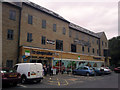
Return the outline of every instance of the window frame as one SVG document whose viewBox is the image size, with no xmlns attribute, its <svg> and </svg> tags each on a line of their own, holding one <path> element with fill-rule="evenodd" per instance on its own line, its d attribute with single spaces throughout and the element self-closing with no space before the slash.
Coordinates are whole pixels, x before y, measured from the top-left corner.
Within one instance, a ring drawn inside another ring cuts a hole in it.
<svg viewBox="0 0 120 90">
<path fill-rule="evenodd" d="M 41 40 L 41 44 L 44 45 L 46 45 L 46 37 L 44 36 L 42 36 Z"/>
<path fill-rule="evenodd" d="M 42 20 L 42 28 L 45 29 L 46 29 L 46 20 Z"/>
<path fill-rule="evenodd" d="M 57 30 L 57 24 L 53 24 L 53 31 L 56 32 Z"/>
<path fill-rule="evenodd" d="M 31 24 L 32 26 L 33 22 L 33 16 L 28 14 L 28 24 Z"/>
<path fill-rule="evenodd" d="M 9 40 L 13 40 L 14 38 L 14 30 L 8 29 L 7 36 L 8 41 Z"/>
<path fill-rule="evenodd" d="M 12 20 L 16 21 L 16 11 L 14 10 L 9 10 L 9 19 Z"/>
</svg>

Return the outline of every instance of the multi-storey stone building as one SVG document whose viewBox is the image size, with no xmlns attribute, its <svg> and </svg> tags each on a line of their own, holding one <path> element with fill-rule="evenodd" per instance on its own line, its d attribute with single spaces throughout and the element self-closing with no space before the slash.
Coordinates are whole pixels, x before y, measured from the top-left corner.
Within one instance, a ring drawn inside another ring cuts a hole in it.
<svg viewBox="0 0 120 90">
<path fill-rule="evenodd" d="M 99 67 L 103 65 L 109 65 L 109 59 L 107 55 L 108 47 L 108 42 L 106 36 L 104 32 L 96 33 L 90 31 L 84 28 L 74 24 L 70 22 L 54 12 L 35 4 L 31 2 L 13 3 L 2 2 L 2 65 L 10 67 L 17 63 L 19 63 L 24 62 L 22 63 L 30 62 L 41 63 L 49 65 L 50 64 L 54 67 L 58 68 L 62 66 L 63 65 L 67 68 L 73 68 L 78 67 L 82 65 L 87 65 L 96 67 L 97 66 Z"/>
</svg>

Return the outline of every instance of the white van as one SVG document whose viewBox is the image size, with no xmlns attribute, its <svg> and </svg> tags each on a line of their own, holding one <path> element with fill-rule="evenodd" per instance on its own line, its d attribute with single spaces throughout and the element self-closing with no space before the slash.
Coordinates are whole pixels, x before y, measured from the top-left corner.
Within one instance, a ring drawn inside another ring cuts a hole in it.
<svg viewBox="0 0 120 90">
<path fill-rule="evenodd" d="M 14 67 L 17 71 L 18 72 L 21 74 L 21 83 L 25 83 L 25 82 L 30 80 L 31 81 L 38 82 L 42 81 L 40 80 L 43 79 L 43 65 L 40 63 L 18 63 L 20 64 L 16 64 Z"/>
</svg>

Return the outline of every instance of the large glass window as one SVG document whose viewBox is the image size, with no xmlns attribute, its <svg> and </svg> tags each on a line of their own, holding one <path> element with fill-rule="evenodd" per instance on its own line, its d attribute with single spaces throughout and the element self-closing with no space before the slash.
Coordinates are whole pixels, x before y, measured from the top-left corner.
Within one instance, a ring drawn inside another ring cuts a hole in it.
<svg viewBox="0 0 120 90">
<path fill-rule="evenodd" d="M 27 33 L 27 42 L 32 42 L 33 41 L 32 38 L 32 33 Z"/>
<path fill-rule="evenodd" d="M 16 20 L 16 12 L 17 11 L 11 10 L 9 12 L 9 18 L 12 20 Z"/>
<path fill-rule="evenodd" d="M 7 39 L 9 40 L 13 40 L 13 30 L 8 30 Z"/>
<path fill-rule="evenodd" d="M 71 44 L 71 52 L 76 52 L 76 45 L 75 44 Z"/>
<path fill-rule="evenodd" d="M 63 50 L 63 41 L 61 40 L 56 40 L 56 50 Z"/>
<path fill-rule="evenodd" d="M 46 20 L 42 20 L 42 28 L 46 28 Z"/>
<path fill-rule="evenodd" d="M 33 18 L 31 15 L 28 15 L 28 24 L 32 24 Z"/>
<path fill-rule="evenodd" d="M 46 43 L 46 37 L 44 36 L 42 36 L 42 42 L 41 42 L 44 46 Z"/>
</svg>

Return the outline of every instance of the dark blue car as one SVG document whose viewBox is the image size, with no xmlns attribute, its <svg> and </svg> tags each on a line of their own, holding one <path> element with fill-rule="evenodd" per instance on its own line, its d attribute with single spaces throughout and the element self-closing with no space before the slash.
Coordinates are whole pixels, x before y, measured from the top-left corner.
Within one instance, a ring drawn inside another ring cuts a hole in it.
<svg viewBox="0 0 120 90">
<path fill-rule="evenodd" d="M 82 66 L 84 67 L 80 67 L 78 68 L 73 70 L 72 72 L 73 74 L 84 75 L 91 76 L 89 75 L 94 75 L 95 74 L 93 69 L 92 68 L 87 66 Z"/>
</svg>

